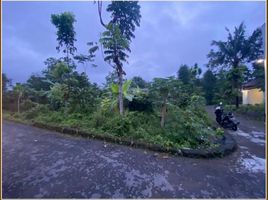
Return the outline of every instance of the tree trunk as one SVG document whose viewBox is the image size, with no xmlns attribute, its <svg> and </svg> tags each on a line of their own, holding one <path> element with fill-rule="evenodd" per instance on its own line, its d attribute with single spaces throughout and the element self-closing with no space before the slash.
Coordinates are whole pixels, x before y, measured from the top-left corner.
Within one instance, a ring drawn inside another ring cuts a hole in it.
<svg viewBox="0 0 268 200">
<path fill-rule="evenodd" d="M 167 110 L 167 105 L 166 104 L 167 98 L 164 98 L 164 100 L 161 112 L 161 123 L 160 124 L 162 129 L 164 127 L 165 123 L 165 117 Z"/>
<path fill-rule="evenodd" d="M 236 99 L 236 108 L 239 108 L 239 96 L 237 94 Z"/>
<path fill-rule="evenodd" d="M 123 116 L 123 111 L 124 113 L 123 108 L 123 91 L 122 87 L 123 83 L 122 71 L 119 71 L 119 94 L 118 98 L 119 102 L 119 111 L 121 116 Z"/>
<path fill-rule="evenodd" d="M 116 44 L 114 46 L 115 51 L 115 55 L 114 62 L 116 65 L 116 70 L 118 75 L 119 81 L 119 93 L 118 97 L 119 103 L 119 111 L 121 116 L 123 116 L 124 111 L 123 104 L 123 87 L 122 89 L 123 85 L 123 74 L 125 74 L 122 68 L 122 65 L 119 60 L 120 60 L 119 57 L 117 46 L 117 40 L 116 42 L 115 40 Z M 115 24 L 113 22 L 113 29 Z"/>
<path fill-rule="evenodd" d="M 233 76 L 234 84 L 235 96 L 235 100 L 236 108 L 239 108 L 239 93 L 238 82 L 238 78 L 236 73 L 234 78 Z M 234 65 L 233 63 L 233 68 L 236 69 L 239 65 L 239 61 L 235 61 Z"/>
<path fill-rule="evenodd" d="M 239 90 L 238 85 L 238 81 L 235 77 L 234 81 L 234 85 L 235 95 L 235 100 L 236 108 L 239 108 Z"/>
</svg>

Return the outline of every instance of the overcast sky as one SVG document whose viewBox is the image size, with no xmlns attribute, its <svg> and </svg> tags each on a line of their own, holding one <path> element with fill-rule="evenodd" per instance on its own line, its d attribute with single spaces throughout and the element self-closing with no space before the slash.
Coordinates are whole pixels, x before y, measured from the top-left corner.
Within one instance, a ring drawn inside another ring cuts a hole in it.
<svg viewBox="0 0 268 200">
<path fill-rule="evenodd" d="M 140 76 L 146 80 L 150 80 L 155 77 L 164 77 L 175 75 L 180 65 L 183 64 L 192 65 L 197 62 L 204 72 L 208 61 L 206 57 L 211 47 L 210 46 L 212 40 L 225 40 L 227 36 L 225 26 L 233 30 L 234 26 L 238 26 L 243 20 L 246 24 L 247 34 L 251 34 L 253 30 L 261 26 L 265 21 L 265 2 L 140 2 L 142 19 L 140 27 L 136 28 L 135 34 L 136 38 L 132 40 L 129 64 L 124 65 L 125 70 L 128 78 L 135 76 Z M 3 52 L 3 71 L 11 79 L 13 83 L 26 81 L 31 74 L 40 74 L 44 67 L 43 61 L 49 57 L 60 57 L 56 50 L 56 28 L 50 23 L 50 15 L 67 11 L 73 12 L 76 18 L 75 28 L 77 41 L 76 46 L 79 53 L 87 53 L 87 47 L 86 43 L 90 41 L 98 41 L 100 34 L 104 29 L 99 22 L 97 10 L 97 5 L 92 2 L 3 2 L 3 44 L 2 48 Z M 112 70 L 110 66 L 104 62 L 101 52 L 98 52 L 96 60 L 98 67 L 93 68 L 89 65 L 86 70 L 90 80 L 99 84 L 103 83 L 108 72 Z M 108 18 L 105 10 L 103 9 L 104 16 L 107 22 Z M 78 66 L 77 70 L 84 71 L 83 66 Z"/>
</svg>

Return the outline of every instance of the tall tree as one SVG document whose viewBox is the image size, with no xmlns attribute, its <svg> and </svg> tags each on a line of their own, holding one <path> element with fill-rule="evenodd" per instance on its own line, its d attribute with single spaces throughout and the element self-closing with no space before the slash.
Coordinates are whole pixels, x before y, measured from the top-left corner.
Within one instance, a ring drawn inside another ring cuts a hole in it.
<svg viewBox="0 0 268 200">
<path fill-rule="evenodd" d="M 56 26 L 57 30 L 57 40 L 59 44 L 56 48 L 59 52 L 61 48 L 65 48 L 63 50 L 64 53 L 66 53 L 67 63 L 69 63 L 70 57 L 69 59 L 69 54 L 74 55 L 74 52 L 77 50 L 75 46 L 74 47 L 74 43 L 76 40 L 75 36 L 76 34 L 74 28 L 75 16 L 70 12 L 63 12 L 65 13 L 57 14 L 52 14 L 51 17 L 51 22 Z"/>
<path fill-rule="evenodd" d="M 212 72 L 211 70 L 207 70 L 204 74 L 203 80 L 202 81 L 203 89 L 205 93 L 205 98 L 208 105 L 211 105 L 212 104 L 214 99 L 215 89 L 216 80 L 217 80 L 215 76 Z"/>
<path fill-rule="evenodd" d="M 263 53 L 262 46 L 262 41 L 261 30 L 259 29 L 254 30 L 252 34 L 248 37 L 246 37 L 245 32 L 246 27 L 242 22 L 238 27 L 237 26 L 232 34 L 228 28 L 226 28 L 228 34 L 227 41 L 212 41 L 211 45 L 216 47 L 217 50 L 212 49 L 208 55 L 209 61 L 208 65 L 211 69 L 215 69 L 215 68 L 219 69 L 223 68 L 230 69 L 234 69 L 234 72 L 240 66 L 247 63 L 251 62 L 259 57 Z M 233 73 L 232 80 L 232 89 L 235 96 L 236 107 L 239 107 L 239 90 L 241 87 L 239 84 L 240 77 L 237 76 L 237 73 Z"/>
<path fill-rule="evenodd" d="M 9 79 L 5 73 L 2 73 L 2 102 L 1 106 L 2 104 L 2 109 L 8 109 L 8 108 L 11 103 L 11 97 L 12 92 L 9 90 L 12 85 L 12 83 L 11 79 Z M 14 99 L 13 97 L 12 101 Z"/>
<path fill-rule="evenodd" d="M 192 90 L 199 95 L 201 95 L 201 91 L 202 91 L 201 87 L 202 87 L 200 76 L 202 72 L 201 68 L 199 67 L 197 63 L 196 63 L 190 68 L 191 76 L 191 82 Z"/>
<path fill-rule="evenodd" d="M 46 77 L 39 75 L 34 75 L 33 73 L 27 81 L 25 85 L 27 88 L 27 94 L 29 99 L 34 102 L 43 103 L 41 104 L 47 103 L 47 93 L 52 85 L 48 80 Z"/>
<path fill-rule="evenodd" d="M 132 82 L 131 87 L 135 88 L 138 87 L 142 89 L 147 87 L 148 85 L 148 83 L 143 79 L 141 79 L 143 78 L 139 76 L 135 76 L 132 78 Z"/>
<path fill-rule="evenodd" d="M 180 89 L 181 85 L 179 81 L 173 76 L 165 78 L 154 78 L 153 81 L 150 86 L 149 93 L 150 96 L 154 101 L 157 107 L 160 107 L 161 111 L 160 110 L 161 121 L 160 119 L 160 124 L 162 128 L 165 126 L 166 116 L 168 108 L 168 104 L 172 104 L 174 105 L 178 101 L 178 97 L 181 90 Z"/>
<path fill-rule="evenodd" d="M 48 80 L 44 77 L 39 75 L 34 75 L 34 74 L 30 76 L 30 77 L 27 81 L 27 83 L 26 83 L 28 87 L 38 91 L 42 90 L 46 91 L 50 90 L 50 84 L 45 80 Z"/>
<path fill-rule="evenodd" d="M 100 21 L 101 23 L 106 29 L 103 33 L 100 41 L 104 48 L 104 52 L 105 56 L 104 60 L 110 63 L 116 71 L 118 76 L 119 86 L 119 92 L 118 96 L 119 104 L 119 110 L 121 115 L 123 115 L 123 92 L 122 88 L 123 84 L 123 76 L 127 74 L 125 72 L 123 69 L 123 63 L 127 62 L 128 54 L 126 53 L 131 52 L 130 47 L 130 43 L 134 35 L 135 28 L 140 25 L 140 17 L 141 19 L 140 11 L 140 7 L 137 1 L 113 1 L 107 6 L 107 11 L 111 13 L 111 19 L 108 24 L 104 24 L 101 15 L 101 10 L 102 2 L 98 0 L 98 5 Z"/>
<path fill-rule="evenodd" d="M 5 73 L 2 73 L 2 94 L 5 94 L 7 91 L 9 86 L 11 86 L 11 79 L 8 79 L 8 78 Z"/>
<path fill-rule="evenodd" d="M 13 89 L 14 92 L 17 97 L 17 111 L 19 115 L 20 113 L 20 105 L 22 97 L 25 95 L 26 89 L 25 85 L 19 84 L 21 83 L 16 83 L 16 84 Z"/>
<path fill-rule="evenodd" d="M 179 69 L 177 75 L 178 73 L 178 79 L 182 81 L 183 84 L 189 84 L 190 82 L 191 77 L 191 73 L 189 67 L 186 65 L 181 65 Z"/>
<path fill-rule="evenodd" d="M 191 75 L 191 79 L 192 79 L 194 83 L 200 79 L 200 76 L 202 72 L 202 71 L 201 67 L 200 69 L 197 63 L 195 63 L 193 67 L 190 68 Z"/>
</svg>

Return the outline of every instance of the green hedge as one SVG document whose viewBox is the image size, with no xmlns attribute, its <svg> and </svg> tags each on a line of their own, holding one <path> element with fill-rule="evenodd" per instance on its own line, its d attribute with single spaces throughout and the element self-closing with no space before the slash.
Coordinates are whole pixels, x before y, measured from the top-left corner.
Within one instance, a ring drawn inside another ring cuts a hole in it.
<svg viewBox="0 0 268 200">
<path fill-rule="evenodd" d="M 226 112 L 230 111 L 235 112 L 244 116 L 251 119 L 263 120 L 264 122 L 265 118 L 265 105 L 263 104 L 257 104 L 253 105 L 247 104 L 249 105 L 240 105 L 239 108 L 236 108 L 235 105 L 228 105 L 224 106 L 224 109 Z"/>
</svg>

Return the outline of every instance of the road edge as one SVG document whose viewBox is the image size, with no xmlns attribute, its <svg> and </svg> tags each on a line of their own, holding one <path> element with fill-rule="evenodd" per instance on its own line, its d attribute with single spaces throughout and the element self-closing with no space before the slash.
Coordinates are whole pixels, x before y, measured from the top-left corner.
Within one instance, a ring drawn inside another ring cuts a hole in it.
<svg viewBox="0 0 268 200">
<path fill-rule="evenodd" d="M 30 125 L 39 128 L 58 132 L 64 134 L 75 136 L 79 136 L 85 138 L 95 139 L 104 141 L 118 144 L 138 148 L 147 149 L 158 152 L 164 153 L 168 153 L 173 155 L 180 156 L 195 158 L 217 158 L 226 156 L 233 152 L 237 149 L 237 143 L 231 135 L 225 131 L 224 135 L 219 142 L 219 146 L 211 148 L 205 149 L 178 148 L 168 148 L 158 144 L 151 144 L 143 142 L 126 139 L 121 138 L 113 136 L 113 137 L 105 135 L 94 134 L 93 132 L 84 131 L 77 129 L 46 124 L 38 122 L 30 123 L 14 120 L 8 119 L 4 119 L 4 120 L 21 124 Z"/>
</svg>

